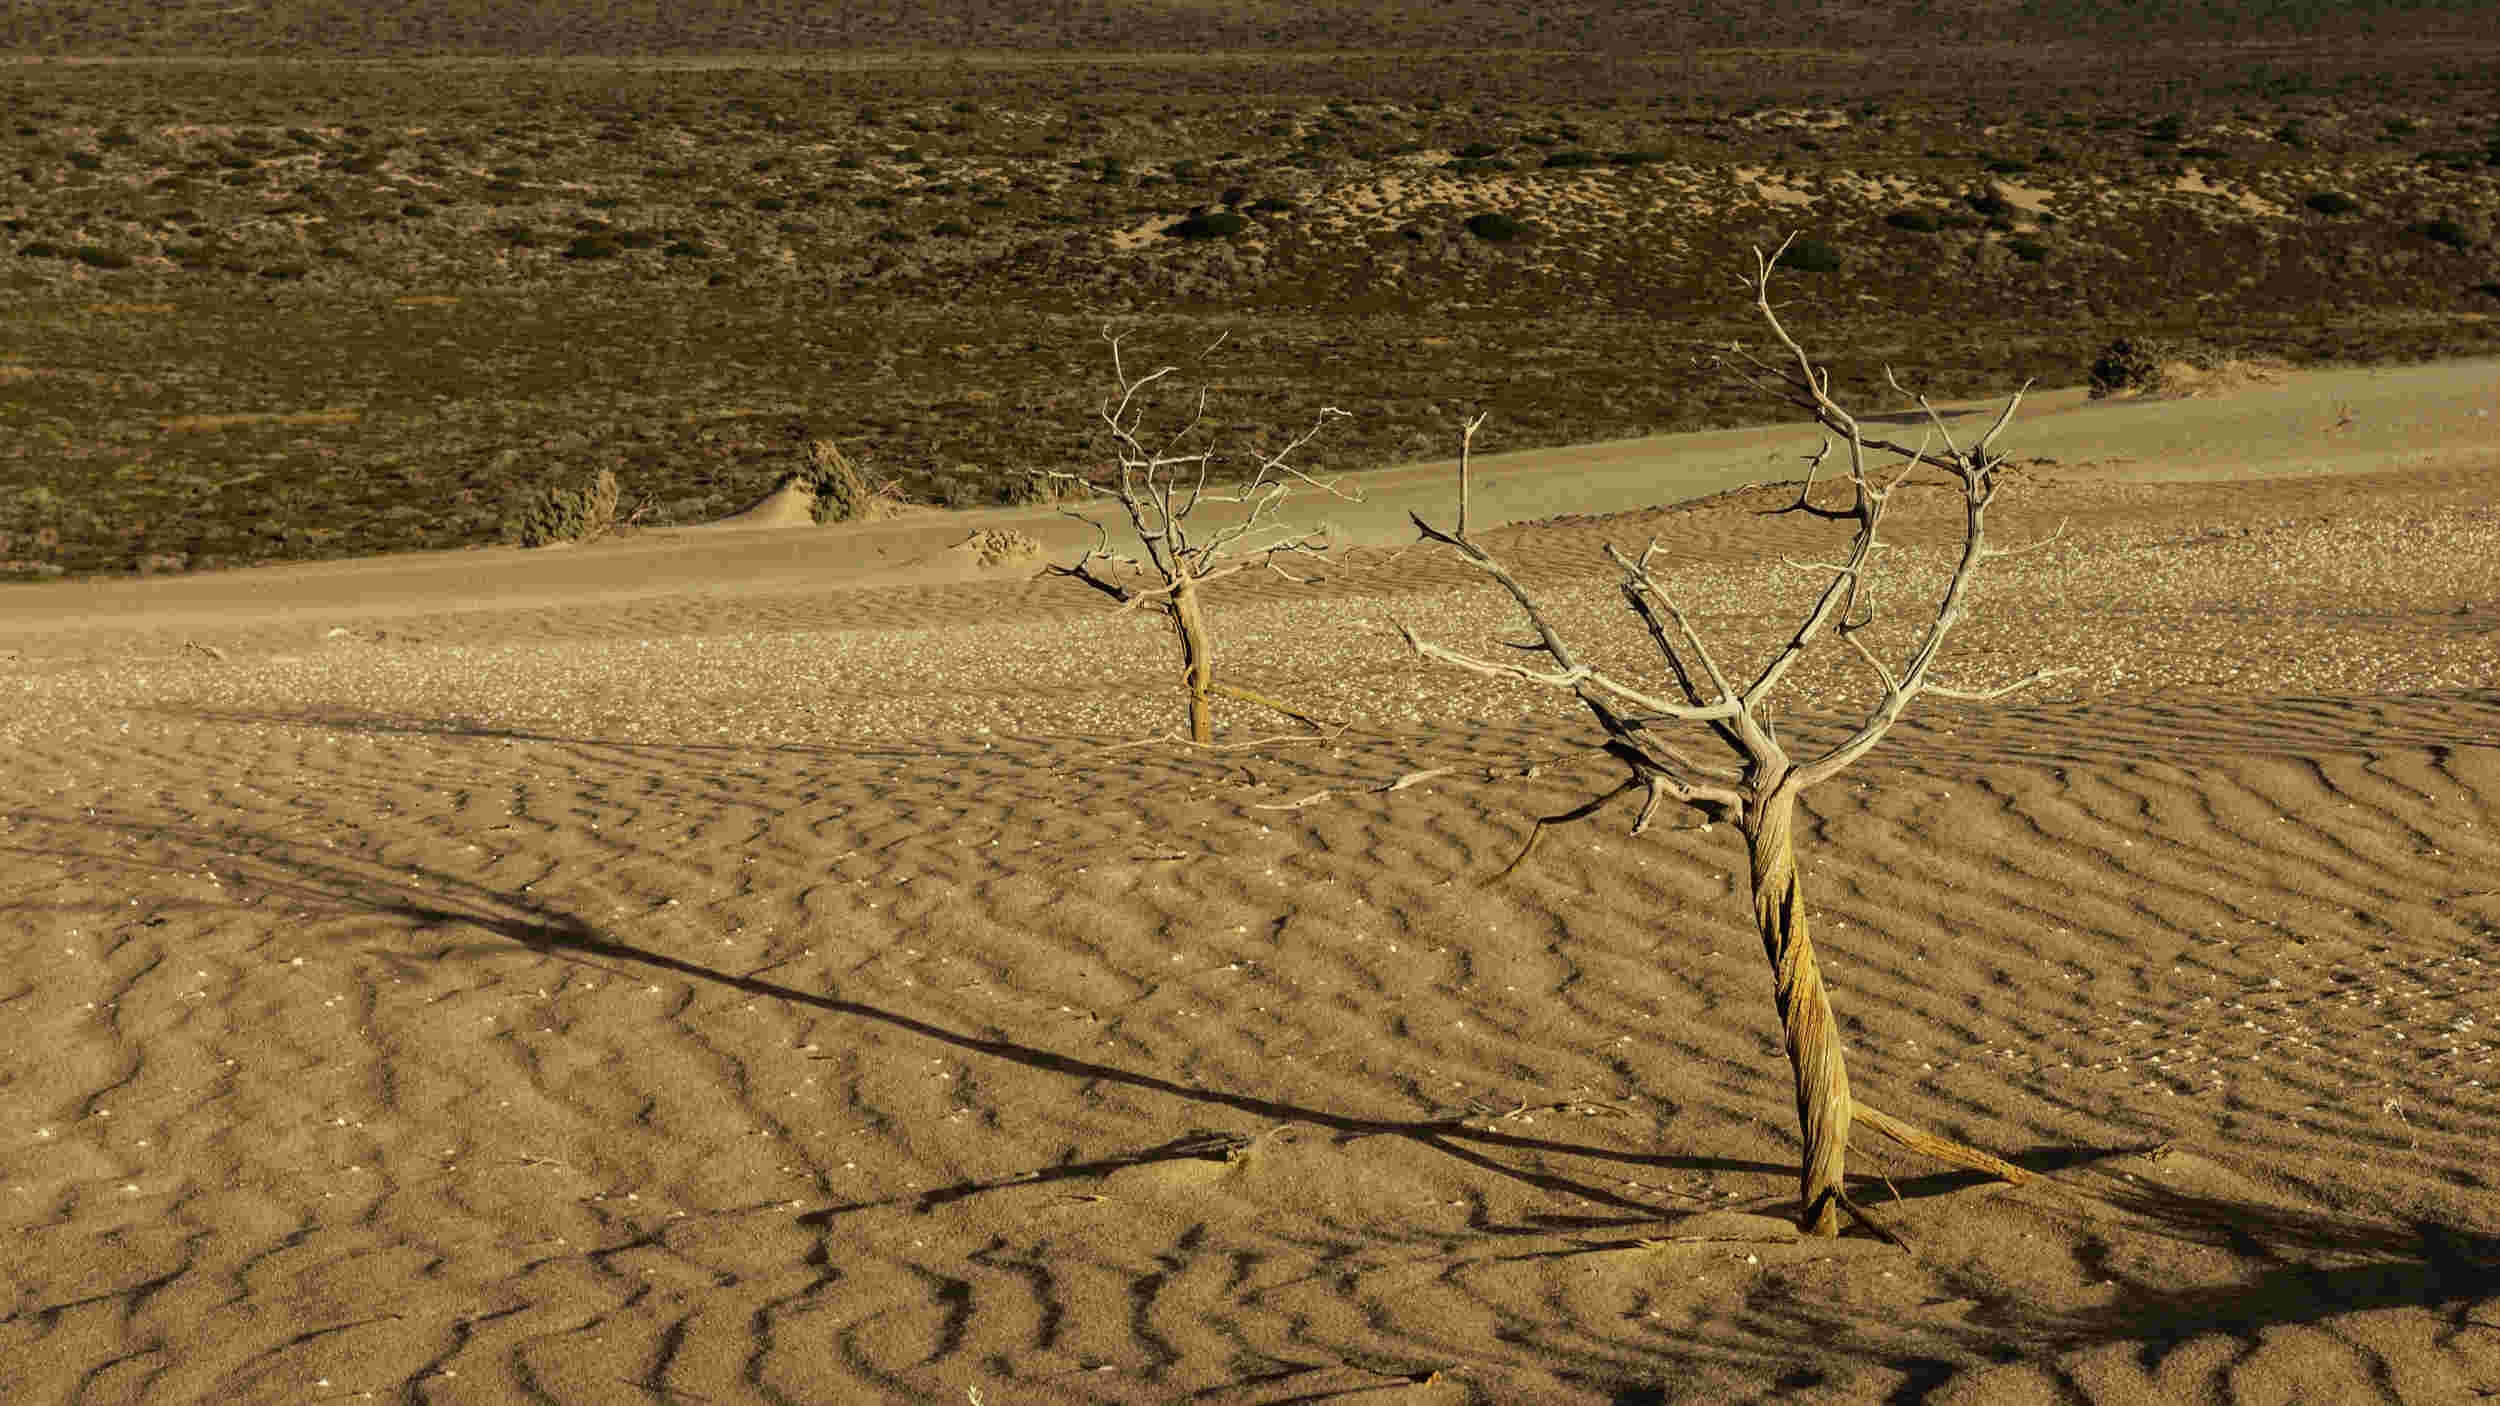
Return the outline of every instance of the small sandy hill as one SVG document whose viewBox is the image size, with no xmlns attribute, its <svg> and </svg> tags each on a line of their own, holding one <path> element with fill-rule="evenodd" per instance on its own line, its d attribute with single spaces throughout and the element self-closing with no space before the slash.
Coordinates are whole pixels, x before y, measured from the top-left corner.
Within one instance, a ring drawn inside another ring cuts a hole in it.
<svg viewBox="0 0 2500 1406">
<path fill-rule="evenodd" d="M 1006 528 L 986 528 L 974 531 L 945 551 L 944 555 L 947 560 L 982 570 L 1031 564 L 1039 561 L 1044 553 L 1041 542 L 1028 533 Z"/>
<path fill-rule="evenodd" d="M 804 479 L 796 474 L 784 478 L 780 484 L 742 510 L 704 525 L 713 527 L 758 528 L 802 527 L 815 525 L 813 516 L 815 495 Z"/>
</svg>

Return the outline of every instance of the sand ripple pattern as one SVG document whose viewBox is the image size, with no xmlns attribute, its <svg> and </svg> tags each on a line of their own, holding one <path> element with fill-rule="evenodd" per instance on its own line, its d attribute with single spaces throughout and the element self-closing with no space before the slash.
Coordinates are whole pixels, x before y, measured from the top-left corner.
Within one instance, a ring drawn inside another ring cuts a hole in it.
<svg viewBox="0 0 2500 1406">
<path fill-rule="evenodd" d="M 963 740 L 863 749 L 602 743 L 330 718 L 143 715 L 124 732 L 64 732 L 17 757 L 3 819 L 0 1119 L 0 1395 L 12 1401 L 1099 1402 L 1476 1401 L 2461 1399 L 2500 1387 L 2500 1252 L 2489 1152 L 2500 1129 L 2500 697 L 2461 693 L 2123 706 L 2109 701 L 1924 716 L 1864 771 L 1812 797 L 1806 873 L 1864 1098 L 2054 1173 L 2016 1193 L 1868 1149 L 1859 1193 L 1915 1246 L 1797 1243 L 1775 1222 L 1794 1186 L 1786 1075 L 1724 828 L 1564 831 L 1517 882 L 1482 889 L 1529 824 L 1611 779 L 1546 728 L 1491 725 L 1185 755 L 1095 741 Z"/>
</svg>

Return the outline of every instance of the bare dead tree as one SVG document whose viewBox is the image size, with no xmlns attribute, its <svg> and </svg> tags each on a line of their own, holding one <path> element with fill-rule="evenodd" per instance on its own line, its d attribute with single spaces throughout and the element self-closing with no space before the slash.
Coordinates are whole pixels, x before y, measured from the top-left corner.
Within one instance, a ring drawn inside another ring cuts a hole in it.
<svg viewBox="0 0 2500 1406">
<path fill-rule="evenodd" d="M 1479 659 L 1402 633 L 1419 655 L 1472 671 L 1570 691 L 1590 710 L 1607 738 L 1603 749 L 1628 769 L 1621 785 L 1572 810 L 1538 820 L 1526 845 L 1496 881 L 1524 863 L 1548 828 L 1595 815 L 1619 798 L 1638 793 L 1637 835 L 1669 800 L 1735 823 L 1747 846 L 1754 920 L 1773 973 L 1803 1139 L 1801 1226 L 1814 1235 L 1835 1235 L 1841 1209 L 1866 1218 L 1844 1192 L 1844 1157 L 1854 1120 L 1937 1159 L 2019 1183 L 2028 1174 L 1989 1154 L 1911 1127 L 1856 1100 L 1810 936 L 1792 838 L 1798 797 L 1866 754 L 1921 695 L 1968 700 L 2001 698 L 2062 670 L 2045 671 L 1993 688 L 1956 687 L 1939 680 L 1934 670 L 1981 563 L 2007 551 L 1985 546 L 1987 512 L 2001 485 L 2006 459 L 1991 448 L 2029 388 L 2017 389 L 1978 440 L 1965 449 L 1923 395 L 1916 397 L 1929 429 L 1914 447 L 1874 437 L 1831 395 L 1828 370 L 1814 364 L 1773 311 L 1769 284 L 1785 245 L 1757 261 L 1746 285 L 1776 344 L 1769 361 L 1738 345 L 1714 360 L 1721 371 L 1810 415 L 1827 434 L 1791 511 L 1850 526 L 1850 539 L 1794 634 L 1747 679 L 1729 673 L 1653 571 L 1656 541 L 1636 559 L 1608 546 L 1624 600 L 1666 666 L 1665 686 L 1627 682 L 1582 661 L 1515 577 L 1466 532 L 1467 453 L 1480 418 L 1461 441 L 1459 522 L 1447 532 L 1411 514 L 1424 539 L 1450 547 L 1497 582 L 1523 610 L 1536 638 L 1513 646 L 1523 659 Z M 1908 656 L 1889 662 L 1867 643 L 1875 620 L 1878 536 L 1896 494 L 1923 470 L 1962 500 L 1959 556 Z M 1798 660 L 1831 639 L 1845 645 L 1873 675 L 1875 699 L 1839 739 L 1803 757 L 1792 754 L 1768 719 L 1773 696 Z M 1663 734 L 1678 724 L 1704 726 L 1733 763 L 1704 763 Z M 1816 505 L 1811 493 L 1838 440 L 1849 498 L 1841 508 Z"/>
<path fill-rule="evenodd" d="M 1115 452 L 1116 472 L 1105 478 L 1062 472 L 1046 476 L 1087 500 L 1109 499 L 1123 511 L 1143 556 L 1114 552 L 1106 522 L 1073 510 L 1062 510 L 1095 527 L 1095 540 L 1074 563 L 1047 568 L 1107 594 L 1125 609 L 1152 609 L 1169 619 L 1179 646 L 1191 742 L 1212 743 L 1212 697 L 1218 694 L 1265 707 L 1312 727 L 1321 723 L 1270 697 L 1217 679 L 1202 589 L 1213 581 L 1256 567 L 1300 581 L 1283 563 L 1300 557 L 1321 558 L 1329 549 L 1326 531 L 1297 531 L 1279 524 L 1279 513 L 1293 489 L 1304 486 L 1351 502 L 1355 495 L 1305 472 L 1291 460 L 1331 422 L 1350 413 L 1332 406 L 1320 408 L 1311 426 L 1272 450 L 1250 450 L 1233 457 L 1248 467 L 1225 482 L 1226 457 L 1207 424 L 1208 389 L 1199 387 L 1184 418 L 1169 431 L 1149 434 L 1147 423 L 1153 388 L 1180 369 L 1170 365 L 1132 378 L 1122 357 L 1122 337 L 1107 333 L 1119 395 L 1098 411 Z"/>
</svg>

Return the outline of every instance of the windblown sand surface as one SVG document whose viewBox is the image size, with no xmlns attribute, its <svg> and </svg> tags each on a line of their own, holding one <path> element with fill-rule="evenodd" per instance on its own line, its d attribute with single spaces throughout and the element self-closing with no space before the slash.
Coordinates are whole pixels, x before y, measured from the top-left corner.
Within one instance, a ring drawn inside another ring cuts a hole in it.
<svg viewBox="0 0 2500 1406">
<path fill-rule="evenodd" d="M 2075 459 L 2025 470 L 1997 514 L 2002 542 L 2047 544 L 1993 563 L 1949 661 L 1958 683 L 2076 669 L 2016 700 L 1921 709 L 1855 771 L 1809 797 L 1801 854 L 1861 1099 L 2043 1174 L 2007 1188 L 1860 1139 L 1856 1196 L 1906 1244 L 1795 1237 L 1795 1120 L 1735 836 L 1673 816 L 1632 840 L 1624 812 L 1557 832 L 1511 882 L 1482 886 L 1547 814 L 1615 784 L 1587 723 L 1551 697 L 1418 666 L 1389 625 L 1479 652 L 1516 627 L 1487 584 L 1431 553 L 1365 546 L 1311 587 L 1243 577 L 1213 603 L 1227 676 L 1350 725 L 1325 738 L 1237 709 L 1218 749 L 1175 747 L 1169 643 L 1078 585 L 945 555 L 963 524 L 670 536 L 526 556 L 506 551 L 0 595 L 0 1400 L 15 1401 L 834 1402 L 2456 1402 L 2500 1392 L 2500 660 L 2500 446 L 2451 439 L 2371 472 L 2185 483 Z M 1488 538 L 1606 660 L 1640 662 L 1597 547 L 1661 540 L 1681 599 L 1728 660 L 1774 647 L 1832 536 L 1758 488 L 1679 509 L 1549 520 Z M 1904 505 L 1884 601 L 1903 631 L 1948 559 L 1946 503 Z M 1782 728 L 1806 738 L 1865 688 L 1841 667 L 1805 675 Z"/>
</svg>

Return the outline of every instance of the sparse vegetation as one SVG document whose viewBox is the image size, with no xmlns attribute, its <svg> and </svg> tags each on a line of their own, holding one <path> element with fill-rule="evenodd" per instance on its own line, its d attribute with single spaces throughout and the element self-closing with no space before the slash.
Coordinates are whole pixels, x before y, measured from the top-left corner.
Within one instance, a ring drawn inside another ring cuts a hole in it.
<svg viewBox="0 0 2500 1406">
<path fill-rule="evenodd" d="M 534 548 L 563 543 L 588 543 L 607 535 L 615 529 L 620 487 L 614 471 L 602 469 L 584 489 L 551 485 L 542 490 L 514 521 L 512 535 L 521 546 Z"/>
<path fill-rule="evenodd" d="M 540 64 L 524 99 L 496 66 L 298 63 L 257 75 L 247 97 L 213 67 L 20 66 L 0 144 L 0 282 L 13 312 L 11 356 L 39 369 L 0 403 L 0 486 L 73 475 L 98 511 L 60 527 L 47 564 L 89 573 L 177 555 L 196 567 L 490 541 L 503 535 L 512 455 L 527 454 L 550 481 L 581 482 L 611 458 L 677 522 L 729 512 L 787 463 L 789 422 L 821 414 L 877 443 L 884 472 L 920 500 L 992 505 L 1081 457 L 1059 434 L 1103 316 L 1153 307 L 1262 366 L 1354 368 L 1327 391 L 1367 410 L 1313 449 L 1334 469 L 1421 456 L 1449 398 L 1493 406 L 1513 448 L 1727 424 L 1750 412 L 1672 351 L 1688 309 L 1713 305 L 1708 269 L 1799 217 L 1813 229 L 1781 266 L 1829 280 L 1848 309 L 1911 304 L 1969 332 L 1930 364 L 1941 391 L 1964 393 L 2018 374 L 2074 384 L 2122 326 L 2227 322 L 2251 355 L 2348 361 L 2493 351 L 2500 323 L 2451 316 L 2500 201 L 2488 130 L 2441 118 L 2394 142 L 2385 120 L 2483 101 L 2470 65 L 2324 45 L 2264 83 L 2158 53 L 2128 68 L 2013 58 L 1975 95 L 1930 61 L 1865 70 L 1748 51 L 1712 52 L 1702 93 L 1673 45 L 1595 68 L 1482 49 L 1511 19 L 1459 7 L 1382 42 L 1467 41 L 1425 63 L 1275 63 L 1247 54 L 1184 70 L 1142 53 L 986 70 L 977 96 L 943 65 L 726 69 Z M 348 403 L 371 409 L 358 425 L 287 434 L 242 425 L 190 443 L 171 469 L 147 437 L 171 417 Z M 1284 369 L 1227 389 L 1245 417 L 1284 413 L 1313 373 Z M 1829 329 L 1835 360 L 1883 356 L 1884 329 L 1852 311 Z M 2182 162 L 2197 144 L 2233 156 L 2227 199 L 2188 186 Z M 1684 36 L 1686 21 L 1643 10 L 1608 42 Z M 245 10 L 210 27 L 228 38 L 263 21 Z M 146 304 L 167 314 L 95 314 L 90 307 Z M 2310 196 L 2352 199 L 2331 221 Z M 1331 40 L 1381 31 L 1365 16 Z"/>
<path fill-rule="evenodd" d="M 1465 223 L 1466 230 L 1478 239 L 1490 242 L 1509 242 L 1520 237 L 1522 230 L 1517 220 L 1502 212 L 1483 212 L 1470 216 Z"/>
<path fill-rule="evenodd" d="M 806 445 L 806 463 L 799 476 L 813 495 L 812 518 L 819 523 L 848 521 L 872 515 L 873 496 L 868 482 L 831 439 L 813 439 Z"/>
</svg>

